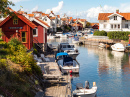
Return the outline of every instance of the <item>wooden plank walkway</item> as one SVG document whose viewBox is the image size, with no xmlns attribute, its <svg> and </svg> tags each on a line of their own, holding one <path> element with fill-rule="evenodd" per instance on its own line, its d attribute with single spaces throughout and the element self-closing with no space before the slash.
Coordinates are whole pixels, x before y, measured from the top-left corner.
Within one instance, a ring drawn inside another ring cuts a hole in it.
<svg viewBox="0 0 130 97">
<path fill-rule="evenodd" d="M 60 82 L 56 80 L 48 80 L 50 81 L 46 80 L 45 83 L 45 97 L 71 97 L 71 89 L 72 91 L 71 84 L 71 79 L 70 75 L 62 75 L 61 71 L 60 71 L 58 66 L 56 62 L 55 61 L 54 55 L 47 55 L 46 58 L 47 56 L 50 60 L 50 62 L 47 62 L 39 63 L 39 67 L 40 66 L 42 71 L 45 73 L 45 69 L 48 65 L 49 67 L 50 74 L 46 74 L 45 76 L 50 77 L 54 76 L 52 77 L 60 76 L 62 77 L 62 81 L 61 79 Z"/>
</svg>

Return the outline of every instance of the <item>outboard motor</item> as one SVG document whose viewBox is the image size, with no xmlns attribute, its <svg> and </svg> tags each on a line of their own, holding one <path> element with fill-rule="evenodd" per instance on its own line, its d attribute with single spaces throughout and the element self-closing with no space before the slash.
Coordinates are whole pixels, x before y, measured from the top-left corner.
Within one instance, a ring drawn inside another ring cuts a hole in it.
<svg viewBox="0 0 130 97">
<path fill-rule="evenodd" d="M 85 89 L 89 89 L 89 82 L 87 81 L 85 81 Z"/>
</svg>

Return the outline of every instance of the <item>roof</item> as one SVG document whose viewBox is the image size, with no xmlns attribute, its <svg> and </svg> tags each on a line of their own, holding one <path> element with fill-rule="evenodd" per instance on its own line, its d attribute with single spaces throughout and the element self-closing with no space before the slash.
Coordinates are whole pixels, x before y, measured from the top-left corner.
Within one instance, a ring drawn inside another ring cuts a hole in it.
<svg viewBox="0 0 130 97">
<path fill-rule="evenodd" d="M 85 19 L 77 19 L 81 21 L 81 22 L 85 22 L 87 20 Z"/>
<path fill-rule="evenodd" d="M 58 18 L 60 18 L 60 15 L 57 15 Z"/>
<path fill-rule="evenodd" d="M 56 19 L 56 17 L 50 17 L 51 20 Z"/>
<path fill-rule="evenodd" d="M 31 13 L 41 13 L 42 15 L 42 12 L 40 11 L 35 11 Z"/>
<path fill-rule="evenodd" d="M 45 26 L 50 27 L 47 23 L 43 21 L 38 18 L 34 18 L 44 24 Z"/>
<path fill-rule="evenodd" d="M 81 24 L 73 23 L 72 26 L 81 26 Z"/>
<path fill-rule="evenodd" d="M 11 12 L 13 12 L 15 11 L 10 8 L 10 7 L 6 8 Z"/>
<path fill-rule="evenodd" d="M 73 19 L 74 22 L 78 20 L 77 19 Z"/>
<path fill-rule="evenodd" d="M 98 25 L 99 27 L 99 23 L 91 23 L 91 26 Z"/>
<path fill-rule="evenodd" d="M 61 18 L 62 21 L 67 21 L 69 19 L 65 18 Z"/>
<path fill-rule="evenodd" d="M 58 56 L 67 55 L 69 54 L 65 52 L 60 52 L 56 54 L 56 58 Z"/>
<path fill-rule="evenodd" d="M 34 14 L 26 14 L 30 17 L 34 17 Z"/>
<path fill-rule="evenodd" d="M 33 28 L 33 29 L 37 27 L 36 25 L 32 23 L 32 22 L 22 15 L 18 13 L 14 12 L 13 12 L 17 17 L 27 24 L 32 28 Z M 7 18 L 3 20 L 0 24 L 0 27 L 10 19 L 13 17 L 9 16 Z"/>
<path fill-rule="evenodd" d="M 98 20 L 109 20 L 108 16 L 113 14 L 115 13 L 99 13 L 98 18 Z M 122 16 L 124 17 L 121 19 L 126 20 L 130 20 L 130 13 L 116 13 L 118 14 Z"/>
</svg>

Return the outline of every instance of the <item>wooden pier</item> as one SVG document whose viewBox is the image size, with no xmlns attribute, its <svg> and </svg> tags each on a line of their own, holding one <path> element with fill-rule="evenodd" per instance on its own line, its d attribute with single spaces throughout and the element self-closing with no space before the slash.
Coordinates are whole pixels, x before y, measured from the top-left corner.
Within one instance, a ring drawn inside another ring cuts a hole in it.
<svg viewBox="0 0 130 97">
<path fill-rule="evenodd" d="M 47 55 L 46 58 L 47 56 L 50 60 L 50 62 L 47 62 L 39 63 L 39 67 L 40 66 L 43 73 L 44 80 L 45 86 L 45 97 L 71 97 L 72 95 L 70 94 L 72 94 L 71 90 L 72 92 L 71 83 L 71 78 L 69 74 L 67 75 L 62 75 L 61 71 L 60 71 L 58 66 L 56 62 L 55 61 L 53 53 L 52 55 Z"/>
</svg>

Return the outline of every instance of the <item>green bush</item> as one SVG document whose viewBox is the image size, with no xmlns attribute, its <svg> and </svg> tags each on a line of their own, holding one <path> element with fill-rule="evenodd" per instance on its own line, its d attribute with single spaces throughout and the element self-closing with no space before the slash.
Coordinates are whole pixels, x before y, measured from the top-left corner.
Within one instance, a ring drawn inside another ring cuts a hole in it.
<svg viewBox="0 0 130 97">
<path fill-rule="evenodd" d="M 110 31 L 112 32 L 108 32 L 107 35 L 109 38 L 110 39 L 114 39 L 127 40 L 129 39 L 128 34 L 129 36 L 130 32 L 126 31 Z"/>
<path fill-rule="evenodd" d="M 93 35 L 96 36 L 107 36 L 107 32 L 105 31 L 95 31 Z"/>
</svg>

